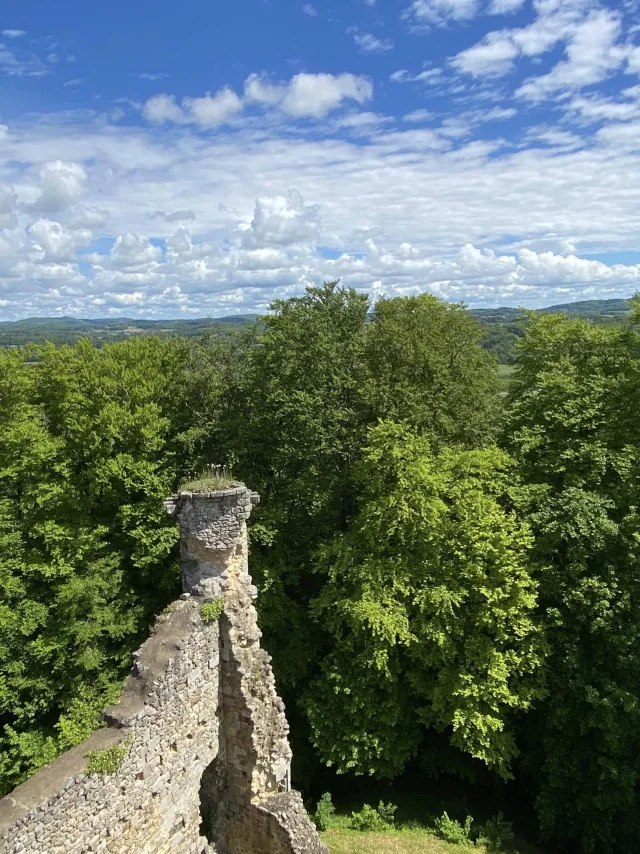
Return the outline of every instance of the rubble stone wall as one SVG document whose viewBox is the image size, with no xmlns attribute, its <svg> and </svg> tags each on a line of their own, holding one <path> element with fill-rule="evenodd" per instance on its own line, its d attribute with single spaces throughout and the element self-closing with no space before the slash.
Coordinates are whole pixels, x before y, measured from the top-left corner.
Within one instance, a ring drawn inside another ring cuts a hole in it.
<svg viewBox="0 0 640 854">
<path fill-rule="evenodd" d="M 0 851 L 7 854 L 84 854 L 102 852 L 122 854 L 327 854 L 296 793 L 289 790 L 291 754 L 284 705 L 277 694 L 269 657 L 260 646 L 261 635 L 253 602 L 257 592 L 248 573 L 246 520 L 258 496 L 242 487 L 209 494 L 182 493 L 166 502 L 167 511 L 180 522 L 184 594 L 158 621 L 152 635 L 134 656 L 134 666 L 121 697 L 104 715 L 107 726 L 36 774 L 0 802 Z M 88 773 L 89 751 L 116 751 L 120 764 L 112 773 Z M 209 622 L 202 605 L 221 599 L 222 616 Z"/>
</svg>

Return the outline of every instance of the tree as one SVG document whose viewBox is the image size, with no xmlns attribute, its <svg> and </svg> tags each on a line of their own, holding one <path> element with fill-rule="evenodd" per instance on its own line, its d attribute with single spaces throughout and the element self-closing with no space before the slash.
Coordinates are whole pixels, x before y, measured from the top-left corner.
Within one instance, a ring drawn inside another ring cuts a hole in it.
<svg viewBox="0 0 640 854">
<path fill-rule="evenodd" d="M 625 852 L 635 849 L 640 825 L 640 576 L 638 572 L 640 485 L 640 447 L 636 405 L 640 397 L 640 336 L 630 328 L 605 328 L 559 316 L 532 317 L 528 334 L 520 348 L 520 360 L 512 390 L 504 443 L 517 460 L 521 482 L 520 507 L 527 514 L 535 536 L 534 556 L 540 593 L 540 611 L 552 651 L 547 666 L 548 697 L 531 720 L 527 765 L 537 791 L 537 805 L 544 836 L 587 852 Z"/>
<path fill-rule="evenodd" d="M 430 436 L 435 445 L 459 444 L 471 448 L 487 444 L 495 433 L 497 422 L 497 374 L 495 357 L 481 347 L 483 334 L 479 325 L 460 304 L 448 304 L 427 293 L 419 296 L 379 300 L 376 304 L 372 322 L 367 329 L 366 354 L 368 385 L 367 390 L 373 416 L 371 424 L 378 418 L 399 420 Z"/>
<path fill-rule="evenodd" d="M 51 346 L 24 351 L 0 351 L 0 778 L 3 793 L 62 749 L 83 739 L 98 723 L 100 710 L 116 696 L 134 650 L 159 613 L 178 591 L 177 531 L 162 509 L 162 499 L 173 491 L 178 474 L 188 466 L 193 443 L 184 440 L 189 428 L 185 397 L 194 375 L 194 353 L 187 343 L 144 338 L 96 349 L 87 341 L 57 349 Z M 215 385 L 206 391 L 209 410 L 214 409 Z"/>
<path fill-rule="evenodd" d="M 308 288 L 302 297 L 274 302 L 271 314 L 262 319 L 257 346 L 251 349 L 239 392 L 233 393 L 238 405 L 229 407 L 226 433 L 230 450 L 238 460 L 238 473 L 264 497 L 251 529 L 252 566 L 261 586 L 261 621 L 281 687 L 291 691 L 303 678 L 314 656 L 314 633 L 306 615 L 307 604 L 317 587 L 311 557 L 319 542 L 346 526 L 353 494 L 349 488 L 351 467 L 363 436 L 363 345 L 369 298 L 331 282 L 317 288 Z"/>
<path fill-rule="evenodd" d="M 385 421 L 371 428 L 355 480 L 359 509 L 350 529 L 319 549 L 317 567 L 327 580 L 311 609 L 332 640 L 305 700 L 316 747 L 324 761 L 340 770 L 381 775 L 396 775 L 416 751 L 426 728 L 447 732 L 453 744 L 507 777 L 516 751 L 512 721 L 542 693 L 538 672 L 544 647 L 533 618 L 537 587 L 528 572 L 527 553 L 532 541 L 528 530 L 509 510 L 508 485 L 513 475 L 509 459 L 498 449 L 468 450 L 445 448 L 435 454 L 429 441 L 405 426 Z"/>
</svg>

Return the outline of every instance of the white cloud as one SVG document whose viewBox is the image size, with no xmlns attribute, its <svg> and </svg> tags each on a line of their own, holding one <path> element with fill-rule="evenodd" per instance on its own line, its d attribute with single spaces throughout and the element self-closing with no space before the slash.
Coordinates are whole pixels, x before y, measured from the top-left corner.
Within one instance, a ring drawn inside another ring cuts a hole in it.
<svg viewBox="0 0 640 854">
<path fill-rule="evenodd" d="M 577 113 L 579 117 L 588 122 L 592 122 L 604 120 L 627 121 L 640 116 L 640 103 L 636 100 L 620 101 L 594 96 L 589 97 L 575 96 L 567 105 L 566 109 L 568 114 Z"/>
<path fill-rule="evenodd" d="M 244 96 L 246 101 L 250 103 L 255 103 L 272 106 L 280 104 L 285 97 L 287 89 L 286 84 L 282 83 L 274 83 L 266 75 L 260 75 L 253 73 L 245 80 L 244 89 Z"/>
<path fill-rule="evenodd" d="M 496 32 L 487 35 L 484 40 L 467 49 L 460 52 L 450 61 L 456 70 L 478 77 L 493 76 L 501 76 L 505 74 L 512 68 L 514 59 L 519 55 L 519 51 L 511 38 Z"/>
<path fill-rule="evenodd" d="M 78 248 L 86 246 L 90 241 L 92 236 L 90 231 L 86 230 L 68 231 L 58 222 L 45 219 L 39 219 L 29 227 L 28 233 L 33 242 L 38 255 L 38 259 L 47 262 L 74 262 L 76 258 L 76 252 Z"/>
<path fill-rule="evenodd" d="M 190 98 L 183 99 L 181 107 L 176 103 L 174 97 L 166 94 L 155 95 L 145 103 L 143 109 L 143 115 L 148 121 L 159 124 L 170 122 L 181 124 L 195 124 L 201 127 L 215 127 L 225 123 L 242 110 L 242 101 L 234 91 L 229 88 L 223 88 L 214 95 L 208 94 L 202 97 Z"/>
<path fill-rule="evenodd" d="M 418 123 L 431 120 L 434 118 L 434 114 L 428 109 L 421 108 L 408 113 L 403 116 L 403 121 L 411 123 Z"/>
<path fill-rule="evenodd" d="M 229 88 L 224 88 L 213 96 L 208 94 L 199 98 L 188 98 L 183 101 L 183 106 L 187 114 L 194 122 L 202 127 L 214 127 L 224 123 L 242 110 L 242 102 L 235 92 Z"/>
<path fill-rule="evenodd" d="M 559 91 L 574 91 L 603 80 L 623 63 L 626 54 L 621 46 L 617 44 L 621 31 L 621 22 L 616 14 L 608 10 L 598 10 L 591 13 L 586 20 L 577 27 L 566 48 L 567 59 L 559 62 L 549 73 L 528 79 L 515 93 L 521 97 L 534 101 L 539 101 Z"/>
<path fill-rule="evenodd" d="M 443 71 L 439 68 L 429 68 L 415 74 L 411 74 L 407 69 L 400 69 L 390 74 L 390 81 L 396 83 L 404 83 L 415 82 L 430 85 L 435 85 L 441 83 L 443 78 Z"/>
<path fill-rule="evenodd" d="M 492 15 L 501 15 L 514 13 L 524 6 L 526 0 L 492 0 L 488 10 L 488 13 Z"/>
<path fill-rule="evenodd" d="M 102 228 L 108 223 L 110 217 L 108 211 L 95 207 L 85 207 L 84 205 L 78 204 L 68 210 L 64 215 L 64 222 L 73 228 L 94 230 Z"/>
<path fill-rule="evenodd" d="M 154 73 L 146 72 L 142 72 L 137 75 L 139 79 L 149 81 L 155 81 L 167 78 L 169 75 L 168 73 L 160 72 Z"/>
<path fill-rule="evenodd" d="M 26 35 L 26 31 L 19 29 L 4 29 L 1 34 L 6 38 L 15 39 L 19 38 Z"/>
<path fill-rule="evenodd" d="M 40 171 L 41 194 L 35 205 L 36 209 L 43 212 L 58 212 L 66 209 L 78 201 L 84 195 L 87 178 L 87 172 L 80 163 L 55 160 L 44 164 Z"/>
<path fill-rule="evenodd" d="M 282 103 L 282 109 L 291 116 L 322 118 L 346 101 L 353 101 L 362 104 L 371 99 L 374 87 L 366 77 L 346 73 L 335 75 L 323 73 L 317 74 L 299 73 L 292 78 L 286 95 Z"/>
<path fill-rule="evenodd" d="M 479 9 L 478 0 L 413 0 L 405 11 L 403 16 L 419 25 L 425 25 L 439 24 L 450 21 L 463 21 L 475 17 Z"/>
<path fill-rule="evenodd" d="M 99 125 L 79 114 L 16 121 L 0 149 L 0 171 L 6 184 L 0 194 L 0 282 L 5 318 L 59 311 L 74 315 L 125 313 L 142 316 L 233 313 L 264 310 L 273 297 L 299 293 L 306 285 L 337 277 L 359 290 L 401 294 L 430 290 L 447 299 L 463 299 L 477 305 L 550 303 L 574 298 L 628 295 L 640 286 L 638 266 L 603 263 L 579 256 L 637 250 L 640 119 L 632 86 L 620 97 L 574 94 L 563 102 L 565 124 L 540 126 L 504 142 L 485 132 L 480 140 L 471 132 L 482 123 L 508 120 L 515 114 L 510 102 L 496 99 L 438 114 L 440 127 L 429 114 L 416 109 L 405 116 L 406 123 L 365 108 L 341 112 L 318 124 L 286 121 L 285 103 L 292 85 L 258 77 L 248 79 L 242 101 L 252 109 L 251 119 L 203 134 L 183 102 L 173 101 L 181 128 L 178 138 L 147 127 Z M 112 248 L 87 253 L 82 249 L 98 239 Z M 585 122 L 605 123 L 595 133 Z M 569 130 L 578 121 L 579 134 Z"/>
<path fill-rule="evenodd" d="M 103 259 L 102 265 L 122 270 L 139 271 L 157 263 L 163 254 L 160 247 L 152 245 L 148 237 L 129 232 L 123 235 L 118 236 L 111 249 L 108 259 Z M 100 266 L 99 256 L 89 256 L 92 260 L 95 259 Z"/>
<path fill-rule="evenodd" d="M 34 54 L 25 55 L 24 52 L 17 53 L 0 43 L 0 72 L 13 77 L 39 77 L 47 75 L 50 71 L 48 67 Z"/>
<path fill-rule="evenodd" d="M 312 4 L 308 3 L 303 5 L 302 9 L 305 15 L 312 17 L 316 17 L 318 13 L 316 9 L 314 8 Z"/>
<path fill-rule="evenodd" d="M 14 187 L 0 184 L 0 228 L 14 228 L 17 224 L 17 196 Z"/>
<path fill-rule="evenodd" d="M 257 104 L 267 107 L 277 107 L 285 113 L 295 117 L 310 117 L 321 119 L 348 100 L 361 104 L 371 99 L 373 92 L 372 84 L 367 78 L 347 73 L 336 75 L 325 73 L 298 73 L 288 83 L 272 82 L 267 76 L 252 74 L 245 80 L 243 100 L 229 87 L 220 90 L 215 96 L 207 95 L 200 98 L 185 98 L 179 106 L 173 96 L 166 94 L 153 96 L 144 104 L 142 112 L 147 121 L 158 124 L 169 122 L 180 124 L 196 124 L 202 127 L 214 127 L 225 123 L 240 113 L 246 105 Z"/>
<path fill-rule="evenodd" d="M 66 81 L 62 84 L 64 89 L 65 88 L 73 87 L 77 86 L 83 82 L 83 78 L 73 78 L 73 79 Z"/>
<path fill-rule="evenodd" d="M 321 229 L 319 208 L 314 205 L 305 205 L 303 198 L 296 190 L 290 190 L 286 195 L 268 196 L 261 196 L 256 201 L 253 218 L 249 224 L 241 224 L 242 238 L 242 245 L 247 248 L 265 248 L 272 245 L 285 246 L 317 240 Z"/>
<path fill-rule="evenodd" d="M 196 214 L 191 210 L 186 210 L 180 210 L 170 213 L 166 213 L 162 211 L 157 211 L 149 217 L 151 219 L 161 219 L 168 223 L 196 220 Z"/>
<path fill-rule="evenodd" d="M 580 29 L 588 20 L 587 14 L 591 7 L 591 0 L 534 0 L 534 8 L 537 14 L 532 23 L 518 29 L 504 29 L 491 32 L 474 45 L 458 53 L 451 59 L 451 63 L 456 70 L 478 77 L 505 75 L 513 69 L 516 59 L 522 56 L 531 58 L 538 57 L 563 42 L 569 43 L 578 36 Z"/>
<path fill-rule="evenodd" d="M 175 97 L 167 94 L 159 94 L 151 98 L 144 104 L 143 111 L 143 115 L 149 122 L 161 124 L 167 122 L 186 123 L 186 118 L 184 112 L 175 102 Z"/>
<path fill-rule="evenodd" d="M 361 52 L 366 54 L 377 53 L 383 53 L 392 50 L 394 46 L 394 41 L 390 38 L 381 39 L 370 33 L 365 33 L 355 32 L 354 39 Z"/>
</svg>

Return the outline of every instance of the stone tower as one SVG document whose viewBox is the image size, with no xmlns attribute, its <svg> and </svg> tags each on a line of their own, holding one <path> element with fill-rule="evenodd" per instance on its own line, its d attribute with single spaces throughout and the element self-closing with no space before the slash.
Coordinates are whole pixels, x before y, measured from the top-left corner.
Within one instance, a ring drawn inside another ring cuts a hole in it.
<svg viewBox="0 0 640 854">
<path fill-rule="evenodd" d="M 300 795 L 290 789 L 290 752 L 284 706 L 277 694 L 269 657 L 260 646 L 261 635 L 253 602 L 257 592 L 249 577 L 246 521 L 259 496 L 240 486 L 212 493 L 180 493 L 164 503 L 168 512 L 180 525 L 184 595 L 158 621 L 150 638 L 134 656 L 134 667 L 118 702 L 104 713 L 106 727 L 47 766 L 0 801 L 0 849 L 7 854 L 174 854 L 328 854 L 304 809 Z M 115 760 L 107 772 L 88 766 L 88 756 L 102 769 L 104 756 Z"/>
</svg>

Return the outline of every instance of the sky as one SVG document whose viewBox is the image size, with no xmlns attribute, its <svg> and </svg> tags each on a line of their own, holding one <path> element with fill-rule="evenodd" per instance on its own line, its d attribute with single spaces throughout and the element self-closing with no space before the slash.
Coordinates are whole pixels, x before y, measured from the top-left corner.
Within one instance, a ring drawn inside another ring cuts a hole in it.
<svg viewBox="0 0 640 854">
<path fill-rule="evenodd" d="M 640 0 L 224 0 L 113 0 L 109 3 L 74 0 L 4 0 L 0 9 L 0 321 L 35 316 L 186 318 L 264 312 L 274 299 L 300 295 L 306 286 L 336 279 L 375 298 L 427 292 L 474 307 L 539 306 L 584 299 L 627 297 L 640 289 Z"/>
</svg>

